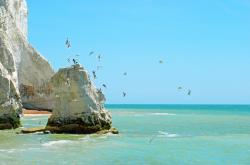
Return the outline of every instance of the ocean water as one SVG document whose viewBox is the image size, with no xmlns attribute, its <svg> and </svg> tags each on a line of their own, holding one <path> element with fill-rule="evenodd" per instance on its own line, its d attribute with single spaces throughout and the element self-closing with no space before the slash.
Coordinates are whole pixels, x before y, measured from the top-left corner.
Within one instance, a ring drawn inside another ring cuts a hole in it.
<svg viewBox="0 0 250 165">
<path fill-rule="evenodd" d="M 196 164 L 209 165 L 216 164 L 239 165 L 250 164 L 250 105 L 107 105 L 107 109 L 111 111 L 113 118 L 113 126 L 120 131 L 120 135 L 52 135 L 34 134 L 26 135 L 14 134 L 18 130 L 0 131 L 0 164 L 16 164 L 20 165 L 25 164 L 54 164 L 52 165 L 61 164 L 99 164 L 104 165 L 108 164 L 135 165 L 148 164 L 191 165 Z M 33 127 L 45 125 L 47 120 L 47 116 L 39 116 L 35 117 L 26 117 L 21 120 L 24 127 Z"/>
</svg>

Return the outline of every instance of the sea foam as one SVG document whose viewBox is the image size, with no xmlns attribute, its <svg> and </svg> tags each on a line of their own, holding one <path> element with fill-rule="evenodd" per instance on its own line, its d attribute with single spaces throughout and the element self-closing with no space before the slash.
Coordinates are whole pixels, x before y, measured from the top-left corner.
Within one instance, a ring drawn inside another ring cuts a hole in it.
<svg viewBox="0 0 250 165">
<path fill-rule="evenodd" d="M 177 114 L 169 113 L 150 113 L 151 115 L 162 116 L 175 116 Z"/>
<path fill-rule="evenodd" d="M 54 146 L 55 145 L 59 145 L 63 144 L 72 143 L 72 141 L 68 140 L 60 140 L 56 141 L 52 141 L 42 144 L 42 146 L 47 147 Z"/>
<path fill-rule="evenodd" d="M 159 135 L 156 136 L 159 137 L 163 137 L 172 138 L 179 137 L 179 135 L 175 134 L 171 134 L 167 132 L 162 131 L 158 131 Z"/>
</svg>

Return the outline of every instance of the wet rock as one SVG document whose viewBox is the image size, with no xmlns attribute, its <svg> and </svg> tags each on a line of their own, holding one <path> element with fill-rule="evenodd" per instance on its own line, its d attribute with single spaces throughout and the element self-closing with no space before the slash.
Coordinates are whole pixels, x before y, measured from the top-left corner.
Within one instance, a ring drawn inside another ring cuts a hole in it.
<svg viewBox="0 0 250 165">
<path fill-rule="evenodd" d="M 47 132 L 45 129 L 45 127 L 39 127 L 35 128 L 30 128 L 22 129 L 21 132 L 23 134 L 29 134 L 34 133 L 41 132 L 45 133 L 44 132 L 48 133 Z"/>
</svg>

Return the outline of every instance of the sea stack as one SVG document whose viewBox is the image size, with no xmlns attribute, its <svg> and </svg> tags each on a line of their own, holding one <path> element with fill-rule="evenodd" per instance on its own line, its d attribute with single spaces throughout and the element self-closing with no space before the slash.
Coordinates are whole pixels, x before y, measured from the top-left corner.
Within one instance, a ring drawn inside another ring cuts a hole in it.
<svg viewBox="0 0 250 165">
<path fill-rule="evenodd" d="M 48 121 L 46 129 L 53 133 L 83 133 L 83 134 L 100 132 L 101 131 L 110 130 L 112 122 L 110 113 L 104 109 L 105 96 L 103 94 L 101 90 L 98 90 L 93 86 L 86 70 L 78 64 L 71 67 L 67 68 L 60 69 L 51 79 L 50 83 L 53 90 L 53 96 L 55 100 L 54 108 L 51 116 Z"/>
<path fill-rule="evenodd" d="M 19 116 L 22 111 L 22 103 L 23 103 L 32 108 L 49 109 L 48 105 L 53 105 L 44 101 L 46 101 L 48 97 L 45 95 L 39 93 L 41 93 L 47 93 L 47 86 L 43 92 L 38 93 L 38 90 L 47 83 L 54 73 L 48 62 L 28 43 L 27 38 L 28 29 L 27 26 L 27 17 L 28 13 L 26 1 L 24 0 L 0 0 L 0 129 L 16 128 L 20 126 Z M 21 89 L 28 89 L 26 90 L 18 90 Z"/>
</svg>

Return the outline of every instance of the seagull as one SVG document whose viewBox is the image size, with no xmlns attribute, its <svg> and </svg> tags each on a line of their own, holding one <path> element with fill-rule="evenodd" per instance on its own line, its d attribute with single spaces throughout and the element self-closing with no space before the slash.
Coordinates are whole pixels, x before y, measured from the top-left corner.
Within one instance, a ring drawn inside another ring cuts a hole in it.
<svg viewBox="0 0 250 165">
<path fill-rule="evenodd" d="M 70 48 L 71 46 L 71 44 L 68 38 L 67 39 L 65 44 L 67 48 Z"/>
<path fill-rule="evenodd" d="M 102 89 L 100 88 L 98 89 L 97 90 L 98 93 L 102 93 Z"/>
<path fill-rule="evenodd" d="M 67 37 L 65 45 L 68 45 L 69 43 L 69 39 Z"/>
<path fill-rule="evenodd" d="M 163 60 L 159 60 L 159 63 L 162 64 L 165 62 Z"/>
<path fill-rule="evenodd" d="M 97 57 L 99 62 L 101 61 L 101 55 L 97 55 L 99 56 Z"/>
<path fill-rule="evenodd" d="M 91 51 L 89 54 L 90 56 L 94 54 L 94 51 Z"/>
<path fill-rule="evenodd" d="M 124 92 L 123 93 L 123 97 L 126 97 L 127 94 Z"/>
<path fill-rule="evenodd" d="M 107 89 L 107 88 L 106 84 L 103 84 L 102 86 Z"/>
<path fill-rule="evenodd" d="M 94 79 L 96 79 L 97 78 L 96 73 L 97 72 L 93 71 L 92 72 Z"/>
<path fill-rule="evenodd" d="M 190 96 L 192 91 L 189 89 L 188 92 L 189 97 Z"/>
</svg>

